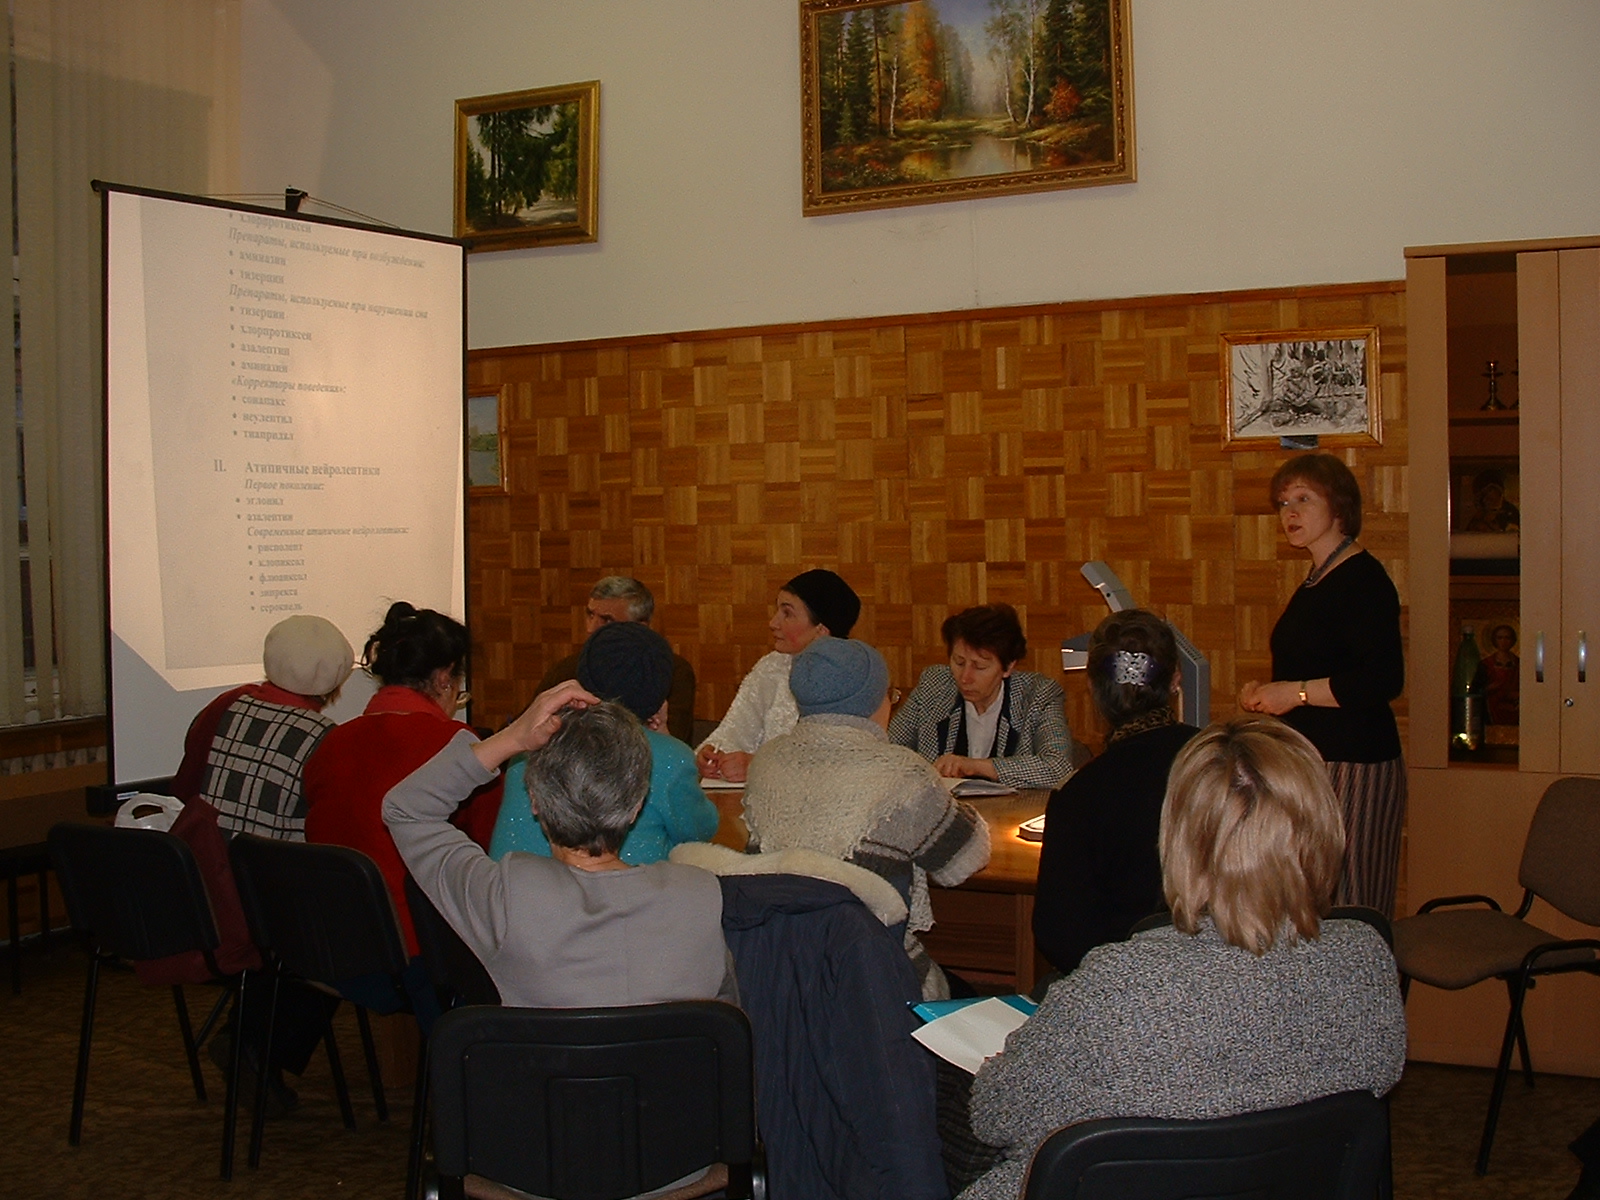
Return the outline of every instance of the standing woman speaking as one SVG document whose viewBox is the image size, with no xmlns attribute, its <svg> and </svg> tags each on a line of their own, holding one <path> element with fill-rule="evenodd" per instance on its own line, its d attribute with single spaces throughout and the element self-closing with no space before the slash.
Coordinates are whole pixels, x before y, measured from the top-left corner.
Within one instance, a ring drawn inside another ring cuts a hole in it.
<svg viewBox="0 0 1600 1200">
<path fill-rule="evenodd" d="M 1335 903 L 1365 905 L 1392 916 L 1406 798 L 1406 779 L 1397 727 L 1390 705 L 1404 687 L 1404 666 L 1397 591 L 1382 565 L 1357 543 L 1362 524 L 1360 488 L 1346 464 L 1333 455 L 1312 453 L 1288 459 L 1273 476 L 1268 492 L 1289 545 L 1308 554 L 1312 568 L 1285 608 L 1271 635 L 1272 682 L 1246 681 L 1238 695 L 1241 708 L 1278 716 L 1308 738 L 1324 758 L 1343 811 L 1348 849 Z"/>
</svg>

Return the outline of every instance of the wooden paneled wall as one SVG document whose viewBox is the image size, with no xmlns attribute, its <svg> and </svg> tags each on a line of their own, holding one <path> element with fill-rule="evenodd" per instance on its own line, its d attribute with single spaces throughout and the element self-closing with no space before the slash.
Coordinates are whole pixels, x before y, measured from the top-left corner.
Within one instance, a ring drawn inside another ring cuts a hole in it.
<svg viewBox="0 0 1600 1200">
<path fill-rule="evenodd" d="M 1006 600 L 1020 610 L 1031 643 L 1025 666 L 1060 678 L 1058 642 L 1095 626 L 1106 608 L 1077 572 L 1085 560 L 1106 559 L 1141 601 L 1169 618 L 1212 658 L 1214 716 L 1231 714 L 1240 682 L 1268 676 L 1270 627 L 1308 563 L 1284 545 L 1264 490 L 1284 451 L 1222 449 L 1219 335 L 1222 331 L 1380 327 L 1384 445 L 1344 452 L 1366 496 L 1364 541 L 1408 594 L 1404 284 L 1380 283 L 995 310 L 474 351 L 471 390 L 502 389 L 507 494 L 473 496 L 469 507 L 475 720 L 495 726 L 526 702 L 547 665 L 582 641 L 582 602 L 601 574 L 635 574 L 657 594 L 657 626 L 699 672 L 697 717 L 720 717 L 746 669 L 771 647 L 766 625 L 777 586 L 803 569 L 825 565 L 846 577 L 865 602 L 857 634 L 882 649 L 901 688 L 944 653 L 938 630 L 946 615 L 972 604 Z M 1102 741 L 1080 676 L 1068 681 L 1069 717 L 1080 740 Z"/>
</svg>

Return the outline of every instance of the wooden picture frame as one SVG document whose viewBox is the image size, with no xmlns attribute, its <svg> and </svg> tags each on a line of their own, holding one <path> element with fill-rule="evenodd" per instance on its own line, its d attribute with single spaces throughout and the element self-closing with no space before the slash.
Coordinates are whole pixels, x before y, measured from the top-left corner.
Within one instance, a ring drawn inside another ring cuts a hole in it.
<svg viewBox="0 0 1600 1200">
<path fill-rule="evenodd" d="M 804 216 L 1134 181 L 1135 175 L 1130 0 L 1090 0 L 1060 7 L 1037 0 L 878 0 L 800 0 Z"/>
<path fill-rule="evenodd" d="M 580 83 L 456 100 L 454 232 L 472 252 L 590 242 L 598 239 L 598 127 L 599 81 Z"/>
<path fill-rule="evenodd" d="M 469 495 L 502 495 L 507 493 L 506 468 L 506 440 L 505 436 L 507 388 L 468 391 L 464 416 L 466 471 Z"/>
<path fill-rule="evenodd" d="M 1224 448 L 1234 449 L 1277 448 L 1284 439 L 1314 439 L 1320 448 L 1382 445 L 1378 328 L 1369 326 L 1356 328 L 1223 333 L 1219 339 Z"/>
</svg>

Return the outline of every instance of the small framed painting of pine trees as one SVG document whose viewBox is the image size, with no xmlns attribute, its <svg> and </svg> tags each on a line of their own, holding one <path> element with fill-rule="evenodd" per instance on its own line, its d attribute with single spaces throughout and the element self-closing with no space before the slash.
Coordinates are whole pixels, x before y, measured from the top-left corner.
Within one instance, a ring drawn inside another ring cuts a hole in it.
<svg viewBox="0 0 1600 1200">
<path fill-rule="evenodd" d="M 454 232 L 474 251 L 597 241 L 598 234 L 598 81 L 462 99 L 456 102 Z"/>
<path fill-rule="evenodd" d="M 800 0 L 804 215 L 1134 181 L 1135 176 L 1133 86 L 1129 0 Z"/>
</svg>

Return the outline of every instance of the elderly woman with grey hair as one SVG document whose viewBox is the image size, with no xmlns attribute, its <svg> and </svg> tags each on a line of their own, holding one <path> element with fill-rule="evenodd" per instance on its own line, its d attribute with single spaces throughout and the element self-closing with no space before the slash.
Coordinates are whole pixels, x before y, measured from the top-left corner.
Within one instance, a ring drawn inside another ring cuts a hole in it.
<svg viewBox="0 0 1600 1200">
<path fill-rule="evenodd" d="M 663 861 L 633 868 L 619 858 L 620 846 L 643 805 L 650 779 L 651 753 L 638 719 L 618 704 L 602 703 L 570 681 L 539 695 L 522 716 L 483 742 L 464 731 L 390 792 L 383 802 L 383 818 L 418 885 L 483 962 L 507 1005 L 535 1007 L 622 1005 L 737 996 L 721 926 L 721 890 L 714 876 L 696 868 Z M 507 796 L 504 803 L 528 802 L 551 845 L 551 857 L 513 852 L 497 863 L 448 820 L 456 806 L 521 751 L 527 753 L 527 798 Z M 617 954 L 617 946 L 633 947 L 648 953 Z"/>
</svg>

